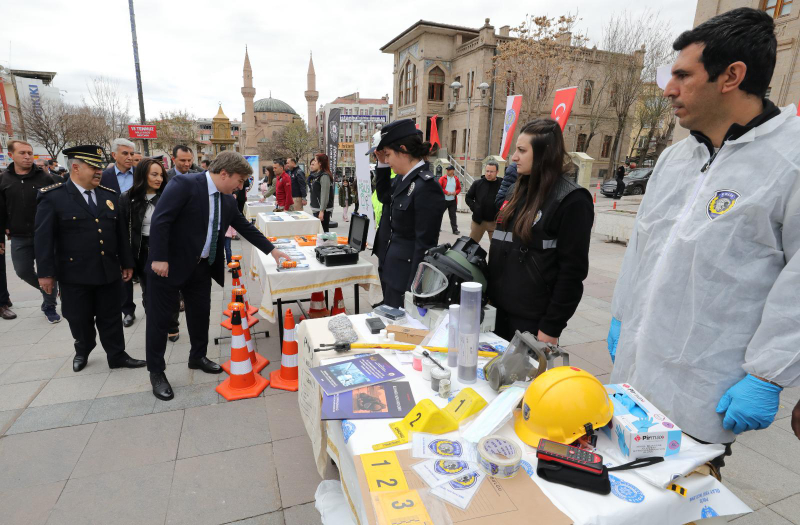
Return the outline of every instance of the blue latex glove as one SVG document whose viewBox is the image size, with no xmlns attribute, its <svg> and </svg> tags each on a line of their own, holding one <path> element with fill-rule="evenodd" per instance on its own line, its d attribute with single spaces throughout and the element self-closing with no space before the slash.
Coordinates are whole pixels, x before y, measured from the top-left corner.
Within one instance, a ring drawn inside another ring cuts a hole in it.
<svg viewBox="0 0 800 525">
<path fill-rule="evenodd" d="M 641 417 L 632 423 L 640 433 L 646 432 L 655 424 L 652 417 L 649 418 Z"/>
<path fill-rule="evenodd" d="M 620 336 L 621 322 L 615 318 L 612 317 L 612 319 L 607 339 L 608 350 L 613 364 L 615 361 L 615 359 L 618 341 Z"/>
<path fill-rule="evenodd" d="M 747 376 L 727 390 L 716 407 L 716 413 L 725 414 L 722 427 L 737 434 L 750 430 L 766 428 L 772 423 L 779 407 L 779 399 L 782 388 L 778 386 L 759 379 L 751 375 Z"/>
</svg>

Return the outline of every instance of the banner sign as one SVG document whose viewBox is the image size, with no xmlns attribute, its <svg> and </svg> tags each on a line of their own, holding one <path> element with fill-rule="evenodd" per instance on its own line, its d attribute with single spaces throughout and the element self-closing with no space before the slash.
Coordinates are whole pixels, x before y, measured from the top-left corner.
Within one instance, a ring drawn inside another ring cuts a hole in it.
<svg viewBox="0 0 800 525">
<path fill-rule="evenodd" d="M 252 184 L 248 193 L 250 195 L 256 196 L 259 195 L 258 187 L 259 187 L 260 182 L 259 155 L 244 155 L 244 157 L 253 170 L 253 174 L 252 175 L 253 179 Z"/>
<path fill-rule="evenodd" d="M 563 131 L 569 118 L 576 94 L 577 94 L 577 86 L 560 89 L 555 92 L 555 97 L 553 107 L 551 113 L 551 118 L 559 123 L 562 130 Z"/>
<path fill-rule="evenodd" d="M 128 125 L 129 133 L 130 138 L 135 139 L 157 139 L 156 126 L 154 125 Z"/>
<path fill-rule="evenodd" d="M 374 242 L 376 232 L 372 199 L 372 189 L 370 173 L 370 159 L 367 153 L 370 146 L 369 142 L 360 142 L 354 144 L 354 152 L 356 172 L 357 193 L 359 201 L 359 213 L 366 215 L 369 219 L 369 223 L 367 241 L 371 246 Z"/>
<path fill-rule="evenodd" d="M 370 122 L 383 123 L 387 122 L 387 116 L 383 115 L 340 115 L 340 122 L 345 123 L 362 122 Z"/>
<path fill-rule="evenodd" d="M 338 163 L 338 146 L 339 142 L 340 114 L 341 110 L 338 108 L 334 108 L 329 113 L 326 132 L 327 134 L 326 146 L 328 155 L 331 174 L 335 176 Z"/>
<path fill-rule="evenodd" d="M 522 95 L 514 95 L 509 97 L 508 95 L 503 128 L 503 134 L 500 151 L 500 156 L 504 158 L 508 156 L 510 148 L 518 121 L 521 108 L 522 99 Z"/>
</svg>

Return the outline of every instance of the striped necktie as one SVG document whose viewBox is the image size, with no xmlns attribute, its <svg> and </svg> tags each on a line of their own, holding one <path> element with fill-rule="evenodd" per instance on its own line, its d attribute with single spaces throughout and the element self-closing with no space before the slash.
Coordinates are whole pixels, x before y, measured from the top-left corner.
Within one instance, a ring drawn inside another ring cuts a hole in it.
<svg viewBox="0 0 800 525">
<path fill-rule="evenodd" d="M 214 261 L 215 261 L 219 231 L 219 192 L 214 192 L 214 211 L 211 235 L 210 250 L 208 260 L 209 265 L 213 265 Z"/>
</svg>

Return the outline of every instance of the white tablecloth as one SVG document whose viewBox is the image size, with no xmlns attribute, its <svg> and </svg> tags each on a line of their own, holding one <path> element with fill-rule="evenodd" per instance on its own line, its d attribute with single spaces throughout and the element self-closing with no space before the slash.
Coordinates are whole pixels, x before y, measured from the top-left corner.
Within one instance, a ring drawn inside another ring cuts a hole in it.
<svg viewBox="0 0 800 525">
<path fill-rule="evenodd" d="M 258 214 L 264 212 L 272 212 L 275 208 L 275 203 L 271 203 L 255 201 L 250 201 L 245 204 L 244 213 L 245 217 L 249 220 L 253 220 L 256 219 Z"/>
<path fill-rule="evenodd" d="M 749 508 L 713 477 L 694 474 L 676 481 L 687 490 L 687 497 L 651 485 L 633 471 L 613 472 L 612 477 L 612 494 L 602 496 L 543 481 L 535 473 L 537 462 L 535 450 L 518 439 L 510 420 L 497 433 L 519 444 L 523 451 L 523 468 L 557 507 L 578 524 L 609 524 L 646 523 L 650 525 L 665 525 L 680 524 L 718 515 L 750 512 Z M 313 377 L 310 385 L 304 380 L 308 369 L 331 357 L 342 357 L 332 352 L 309 353 L 308 348 L 314 349 L 324 342 L 333 342 L 334 338 L 327 330 L 327 319 L 303 321 L 298 332 L 300 359 L 300 387 L 299 404 L 314 448 L 321 438 L 329 456 L 337 463 L 345 493 L 358 524 L 365 525 L 368 521 L 355 469 L 354 456 L 373 452 L 372 445 L 396 438 L 388 425 L 393 419 L 329 421 L 311 421 L 306 415 L 318 396 Z M 408 364 L 403 364 L 389 351 L 379 351 L 406 376 L 403 380 L 409 382 L 417 402 L 427 397 L 440 407 L 444 407 L 448 401 L 433 393 L 428 382 Z M 485 359 L 479 359 L 479 380 L 470 386 L 490 403 L 497 395 L 481 377 Z M 368 341 L 376 336 L 369 335 L 363 321 L 368 315 L 350 316 L 361 340 Z M 616 446 L 600 432 L 597 451 L 602 455 L 604 448 Z M 461 387 L 453 370 L 453 393 L 457 392 Z M 481 334 L 481 340 L 497 340 L 493 334 Z M 412 447 L 409 443 L 388 450 L 395 450 Z"/>
<path fill-rule="evenodd" d="M 306 212 L 299 212 L 299 215 L 285 212 L 277 212 L 271 215 L 259 213 L 257 219 L 257 227 L 266 237 L 293 237 L 297 235 L 312 235 L 323 233 L 321 222 L 318 218 L 312 216 Z M 275 217 L 283 219 L 282 221 L 274 221 L 269 219 Z"/>
<path fill-rule="evenodd" d="M 308 263 L 310 268 L 306 270 L 284 271 L 278 272 L 274 258 L 261 252 L 255 248 L 252 249 L 250 273 L 253 278 L 258 280 L 262 294 L 262 300 L 259 306 L 261 315 L 270 322 L 274 322 L 276 318 L 274 302 L 278 299 L 287 300 L 308 298 L 312 292 L 330 290 L 340 287 L 358 284 L 367 289 L 370 303 L 375 304 L 382 300 L 383 296 L 377 269 L 372 263 L 360 258 L 357 264 L 332 267 L 327 267 L 315 259 L 314 247 L 301 247 L 298 249 L 305 254 L 306 260 L 298 260 L 299 263 Z"/>
</svg>

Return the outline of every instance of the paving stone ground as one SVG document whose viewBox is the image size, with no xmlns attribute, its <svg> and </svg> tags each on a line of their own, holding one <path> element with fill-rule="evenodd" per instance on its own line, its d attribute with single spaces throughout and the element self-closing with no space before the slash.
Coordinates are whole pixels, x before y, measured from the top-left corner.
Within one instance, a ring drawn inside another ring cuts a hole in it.
<svg viewBox="0 0 800 525">
<path fill-rule="evenodd" d="M 66 320 L 50 326 L 40 311 L 40 294 L 15 276 L 10 257 L 6 256 L 9 287 L 17 319 L 0 323 L 0 524 L 186 524 L 311 525 L 321 523 L 313 501 L 320 479 L 311 461 L 310 444 L 298 412 L 296 394 L 269 388 L 258 398 L 228 404 L 213 389 L 226 376 L 213 376 L 187 369 L 188 336 L 182 314 L 180 340 L 167 346 L 167 373 L 177 396 L 170 402 L 157 401 L 152 395 L 146 370 L 109 370 L 101 346 L 92 353 L 87 367 L 78 374 L 72 373 L 72 340 Z M 757 512 L 735 519 L 736 524 L 800 524 L 800 446 L 789 426 L 790 411 L 800 397 L 800 389 L 788 389 L 783 392 L 778 420 L 768 429 L 740 436 L 723 472 L 725 484 Z M 611 317 L 610 302 L 625 246 L 607 243 L 597 235 L 591 242 L 590 269 L 582 302 L 560 341 L 571 353 L 571 362 L 607 381 L 612 365 L 604 343 Z M 259 352 L 271 361 L 264 374 L 280 367 L 277 327 L 262 320 L 256 330 L 269 330 L 272 337 L 256 337 Z M 125 330 L 128 353 L 144 359 L 145 317 L 136 285 L 138 309 L 135 325 Z M 213 345 L 213 337 L 227 332 L 212 321 L 208 356 L 216 361 L 229 359 L 229 344 Z M 222 311 L 230 296 L 230 284 L 224 290 L 214 285 L 212 292 L 212 313 Z M 249 259 L 250 246 L 244 241 L 234 241 L 234 250 Z M 627 197 L 618 203 L 622 209 L 636 209 L 638 198 Z M 469 214 L 458 214 L 460 231 L 469 234 Z M 344 289 L 347 312 L 353 312 L 353 289 Z M 446 221 L 441 243 L 455 240 Z M 249 286 L 250 301 L 261 302 L 257 286 Z M 598 195 L 597 209 L 611 208 L 611 201 Z M 337 207 L 338 231 L 346 235 L 347 228 Z M 365 292 L 360 297 L 362 312 L 371 308 Z"/>
</svg>

